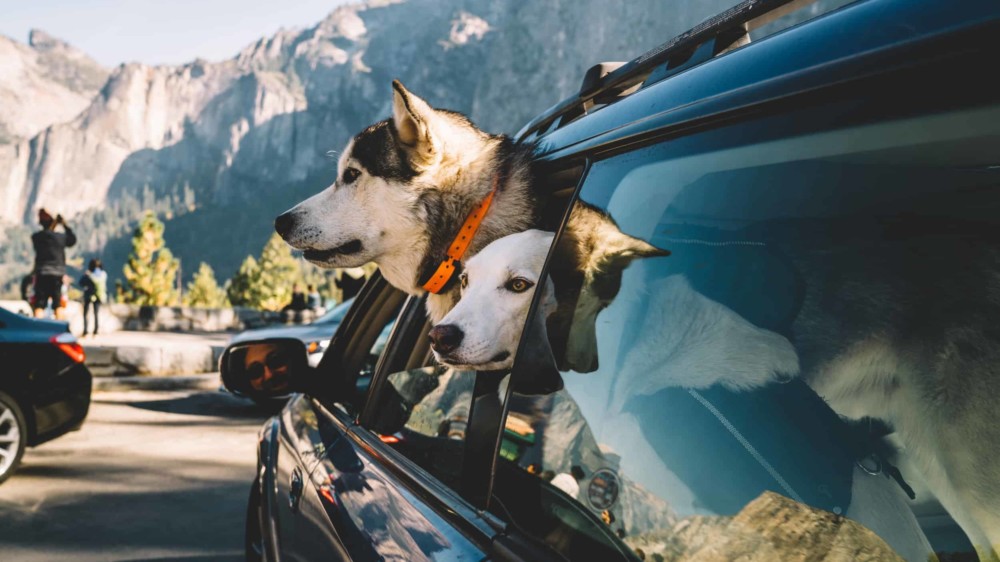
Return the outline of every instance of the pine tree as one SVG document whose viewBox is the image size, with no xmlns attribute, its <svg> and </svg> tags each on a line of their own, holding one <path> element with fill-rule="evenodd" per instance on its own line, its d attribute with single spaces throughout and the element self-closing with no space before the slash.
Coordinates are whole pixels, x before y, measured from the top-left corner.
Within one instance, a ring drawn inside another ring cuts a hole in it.
<svg viewBox="0 0 1000 562">
<path fill-rule="evenodd" d="M 258 283 L 258 291 L 260 295 L 259 308 L 276 311 L 281 309 L 290 302 L 293 284 L 298 283 L 303 284 L 301 290 L 305 290 L 303 274 L 296 259 L 292 254 L 290 248 L 277 233 L 274 233 L 263 248 L 259 262 L 260 272 Z"/>
<path fill-rule="evenodd" d="M 184 297 L 184 302 L 186 306 L 210 308 L 226 308 L 230 306 L 226 293 L 218 284 L 212 268 L 206 262 L 201 262 L 198 270 L 191 281 L 187 286 L 187 291 Z"/>
<path fill-rule="evenodd" d="M 255 308 L 259 308 L 260 297 L 259 290 L 260 268 L 256 259 L 249 254 L 241 265 L 238 271 L 229 282 L 226 292 L 231 305 Z"/>
<path fill-rule="evenodd" d="M 147 210 L 134 232 L 132 242 L 133 249 L 123 270 L 128 287 L 125 295 L 127 303 L 143 305 L 164 306 L 177 304 L 176 279 L 179 263 L 166 246 L 163 238 L 164 226 L 153 212 Z"/>
</svg>

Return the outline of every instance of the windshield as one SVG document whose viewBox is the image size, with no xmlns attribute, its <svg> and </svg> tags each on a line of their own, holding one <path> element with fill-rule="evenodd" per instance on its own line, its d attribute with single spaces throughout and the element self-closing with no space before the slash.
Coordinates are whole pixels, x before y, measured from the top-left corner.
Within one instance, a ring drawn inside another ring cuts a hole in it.
<svg viewBox="0 0 1000 562">
<path fill-rule="evenodd" d="M 335 323 L 339 324 L 343 320 L 354 301 L 353 297 L 341 303 L 325 314 L 313 322 L 313 324 L 330 324 Z"/>
</svg>

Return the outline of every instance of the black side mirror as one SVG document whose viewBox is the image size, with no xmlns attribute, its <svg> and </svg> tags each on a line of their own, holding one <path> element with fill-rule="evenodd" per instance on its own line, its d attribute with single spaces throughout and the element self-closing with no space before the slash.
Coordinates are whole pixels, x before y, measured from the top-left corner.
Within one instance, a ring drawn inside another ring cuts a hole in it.
<svg viewBox="0 0 1000 562">
<path fill-rule="evenodd" d="M 275 338 L 261 341 L 244 342 L 231 345 L 220 358 L 220 370 L 223 383 L 230 391 L 255 399 L 279 398 L 304 390 L 307 375 L 310 370 L 305 344 L 298 339 L 286 338 Z"/>
</svg>

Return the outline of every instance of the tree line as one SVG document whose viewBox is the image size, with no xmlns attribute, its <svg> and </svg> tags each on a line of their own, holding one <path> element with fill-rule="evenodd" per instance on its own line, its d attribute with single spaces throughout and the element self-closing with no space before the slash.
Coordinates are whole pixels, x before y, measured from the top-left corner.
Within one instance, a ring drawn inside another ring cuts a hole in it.
<svg viewBox="0 0 1000 562">
<path fill-rule="evenodd" d="M 132 249 L 123 270 L 125 282 L 116 287 L 119 301 L 132 304 L 159 306 L 175 306 L 179 304 L 192 307 L 220 308 L 239 306 L 267 310 L 280 310 L 291 301 L 293 284 L 299 284 L 303 290 L 308 285 L 313 285 L 323 297 L 339 300 L 340 292 L 335 283 L 337 277 L 344 273 L 318 269 L 295 257 L 289 248 L 277 234 L 273 234 L 263 248 L 258 258 L 248 255 L 232 278 L 220 285 L 211 266 L 204 262 L 200 263 L 192 279 L 182 291 L 178 279 L 181 263 L 165 245 L 163 224 L 152 211 L 146 211 L 135 229 L 132 238 Z M 371 265 L 366 267 L 366 276 L 375 269 Z"/>
</svg>

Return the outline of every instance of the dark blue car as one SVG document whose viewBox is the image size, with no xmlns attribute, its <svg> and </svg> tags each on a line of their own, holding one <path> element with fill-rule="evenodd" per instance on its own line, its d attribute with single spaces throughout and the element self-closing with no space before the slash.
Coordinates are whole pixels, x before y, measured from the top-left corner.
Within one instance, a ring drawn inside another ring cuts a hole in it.
<svg viewBox="0 0 1000 562">
<path fill-rule="evenodd" d="M 84 363 L 85 357 L 84 350 L 69 331 L 67 323 L 29 318 L 0 308 L 0 484 L 17 469 L 26 446 L 36 446 L 79 428 L 86 417 L 90 406 L 92 377 Z"/>
<path fill-rule="evenodd" d="M 557 232 L 546 267 L 559 293 L 564 248 L 573 246 L 566 219 L 573 209 L 601 210 L 625 233 L 672 252 L 671 256 L 623 260 L 601 293 L 603 307 L 595 317 L 548 318 L 546 336 L 526 328 L 520 346 L 546 338 L 560 367 L 554 378 L 520 352 L 511 372 L 455 373 L 433 364 L 423 297 L 404 295 L 376 275 L 359 295 L 317 368 L 309 368 L 302 343 L 289 340 L 268 351 L 234 348 L 222 359 L 229 383 L 249 393 L 299 392 L 261 431 L 257 477 L 251 487 L 247 515 L 248 560 L 908 560 L 995 560 L 1000 502 L 982 501 L 998 483 L 969 474 L 966 452 L 1000 451 L 1000 443 L 940 439 L 937 456 L 925 454 L 917 427 L 951 427 L 935 407 L 902 416 L 892 405 L 929 397 L 944 406 L 996 399 L 1000 346 L 1000 81 L 992 79 L 1000 53 L 1000 4 L 991 0 L 862 0 L 763 38 L 752 35 L 787 1 L 748 1 L 631 62 L 592 68 L 579 92 L 532 121 L 517 140 L 536 144 L 539 196 L 547 202 L 543 226 Z M 901 375 L 954 360 L 965 366 L 947 375 L 963 385 L 971 371 L 990 374 L 962 393 L 927 396 Z M 855 403 L 843 400 L 846 389 L 822 385 L 822 373 L 882 375 Z M 575 363 L 567 355 L 584 334 L 593 361 Z M 922 345 L 944 334 L 955 344 L 941 349 Z M 392 325 L 387 344 L 376 346 L 380 334 Z"/>
</svg>

